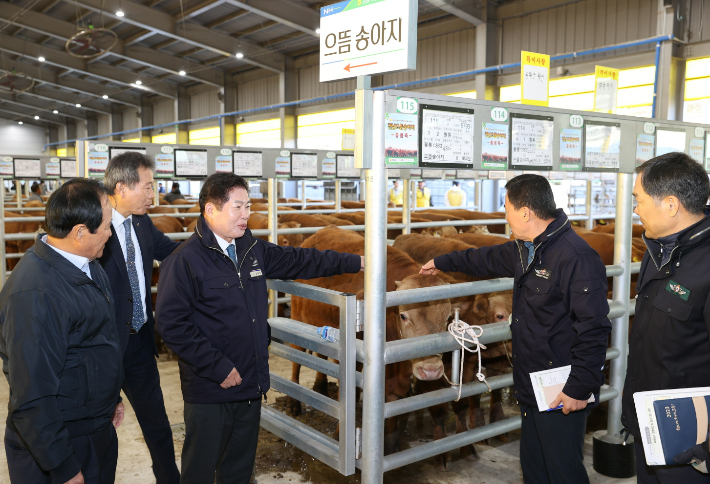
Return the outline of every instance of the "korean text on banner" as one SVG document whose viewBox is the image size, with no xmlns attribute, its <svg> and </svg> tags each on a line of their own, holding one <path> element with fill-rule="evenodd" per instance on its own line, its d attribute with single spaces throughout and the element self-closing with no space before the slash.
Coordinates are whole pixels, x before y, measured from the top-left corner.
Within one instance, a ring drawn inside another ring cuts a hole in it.
<svg viewBox="0 0 710 484">
<path fill-rule="evenodd" d="M 347 0 L 321 8 L 320 35 L 320 82 L 351 78 L 358 76 L 416 69 L 417 20 L 418 4 L 417 0 Z"/>
<path fill-rule="evenodd" d="M 594 107 L 594 112 L 615 113 L 616 109 L 618 88 L 619 70 L 601 66 L 595 66 L 595 84 Z"/>
<path fill-rule="evenodd" d="M 521 51 L 521 103 L 540 106 L 548 106 L 549 84 L 550 55 Z"/>
</svg>

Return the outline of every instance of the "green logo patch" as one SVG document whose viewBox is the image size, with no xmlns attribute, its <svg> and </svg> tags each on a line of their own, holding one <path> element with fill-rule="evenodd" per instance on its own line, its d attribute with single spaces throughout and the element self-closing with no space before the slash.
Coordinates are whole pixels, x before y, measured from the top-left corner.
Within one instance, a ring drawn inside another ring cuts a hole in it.
<svg viewBox="0 0 710 484">
<path fill-rule="evenodd" d="M 691 292 L 690 290 L 675 282 L 670 280 L 665 289 L 683 300 L 687 301 Z"/>
</svg>

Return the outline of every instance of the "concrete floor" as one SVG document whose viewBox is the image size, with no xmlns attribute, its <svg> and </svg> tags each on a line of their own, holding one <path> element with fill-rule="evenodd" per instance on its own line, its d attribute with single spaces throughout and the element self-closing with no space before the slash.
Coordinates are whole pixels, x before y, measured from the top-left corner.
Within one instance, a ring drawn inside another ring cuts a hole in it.
<svg viewBox="0 0 710 484">
<path fill-rule="evenodd" d="M 451 471 L 445 473 L 439 472 L 434 468 L 433 459 L 411 465 L 385 475 L 385 482 L 408 482 L 412 484 L 519 484 L 523 483 L 519 463 L 519 433 L 513 433 L 509 443 L 492 441 L 491 445 L 475 444 L 480 458 L 473 462 L 461 459 L 453 453 Z M 359 483 L 359 473 L 350 477 L 343 477 L 299 451 L 262 430 L 260 445 L 266 446 L 265 442 L 274 442 L 257 459 L 263 458 L 266 452 L 273 463 L 272 446 L 282 449 L 283 458 L 278 457 L 279 464 L 261 466 L 257 465 L 257 484 L 291 483 L 295 484 L 308 482 L 323 483 Z M 154 484 L 155 480 L 152 473 L 150 458 L 132 409 L 125 398 L 126 405 L 126 415 L 123 425 L 117 430 L 120 445 L 116 484 Z M 183 419 L 183 408 L 177 362 L 160 358 L 159 367 L 168 416 L 173 427 L 178 465 L 184 436 Z M 592 451 L 591 434 L 588 434 L 584 450 L 586 463 L 592 484 L 612 483 L 619 484 L 632 484 L 636 479 L 612 479 L 597 474 L 591 467 Z M 3 402 L 7 401 L 9 394 L 7 381 L 0 378 L 0 435 L 4 435 L 7 407 Z M 271 371 L 290 378 L 291 364 L 285 360 L 271 356 Z M 0 484 L 9 484 L 5 452 L 3 448 L 0 454 Z M 302 373 L 302 383 L 309 387 L 312 383 L 314 372 L 304 369 Z M 271 391 L 269 395 L 269 404 L 274 405 L 281 394 Z M 413 426 L 413 418 L 408 425 Z"/>
</svg>

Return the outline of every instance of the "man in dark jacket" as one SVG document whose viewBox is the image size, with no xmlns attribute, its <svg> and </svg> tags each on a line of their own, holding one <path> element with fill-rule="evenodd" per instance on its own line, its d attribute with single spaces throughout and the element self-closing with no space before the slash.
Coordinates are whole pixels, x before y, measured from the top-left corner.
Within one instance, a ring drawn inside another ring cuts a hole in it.
<svg viewBox="0 0 710 484">
<path fill-rule="evenodd" d="M 111 208 L 105 193 L 95 180 L 74 179 L 64 184 L 49 199 L 46 212 L 47 235 L 39 235 L 33 248 L 27 251 L 0 292 L 0 356 L 10 388 L 10 398 L 5 435 L 5 450 L 12 484 L 89 483 L 109 484 L 114 482 L 118 451 L 115 428 L 122 422 L 124 409 L 119 397 L 122 378 L 121 353 L 114 320 L 114 311 L 108 278 L 97 261 L 110 234 Z"/>
<path fill-rule="evenodd" d="M 184 195 L 181 192 L 179 183 L 173 182 L 172 188 L 170 193 L 169 193 L 164 196 L 164 200 L 169 203 L 171 203 L 176 200 L 185 199 Z"/>
<path fill-rule="evenodd" d="M 599 400 L 599 390 L 604 380 L 602 372 L 611 324 L 607 317 L 609 307 L 606 298 L 607 281 L 604 266 L 598 254 L 573 231 L 564 212 L 555 208 L 554 197 L 548 181 L 539 175 L 523 174 L 510 180 L 506 186 L 506 217 L 516 240 L 501 245 L 450 253 L 433 259 L 423 266 L 421 273 L 434 274 L 440 271 L 458 271 L 477 276 L 514 278 L 512 323 L 513 365 L 515 395 L 521 409 L 522 427 L 520 457 L 525 483 L 561 483 L 580 484 L 589 482 L 583 462 L 583 447 L 588 409 Z M 571 370 L 562 391 L 549 404 L 550 411 L 541 412 L 538 408 L 529 373 L 570 365 Z"/>
<path fill-rule="evenodd" d="M 151 456 L 156 484 L 179 484 L 179 474 L 176 463 L 172 432 L 165 407 L 156 360 L 158 354 L 156 345 L 151 293 L 151 280 L 154 260 L 163 261 L 179 244 L 157 230 L 146 212 L 154 200 L 153 160 L 147 156 L 137 152 L 126 152 L 111 159 L 105 172 L 104 185 L 110 194 L 109 200 L 112 206 L 112 234 L 100 259 L 101 264 L 110 280 L 116 313 L 116 325 L 122 351 L 124 370 L 123 389 L 135 413 Z"/>
<path fill-rule="evenodd" d="M 267 278 L 286 279 L 304 279 L 359 272 L 362 267 L 362 256 L 275 245 L 253 237 L 247 227 L 250 210 L 247 181 L 237 175 L 221 173 L 209 176 L 201 190 L 199 199 L 201 214 L 193 235 L 165 260 L 161 269 L 161 284 L 156 306 L 156 327 L 166 343 L 178 356 L 185 411 L 186 436 L 182 454 L 181 483 L 186 484 L 213 484 L 216 476 L 218 483 L 248 483 L 251 477 L 257 445 L 261 398 L 265 398 L 270 386 L 268 362 L 269 328 L 267 321 Z"/>
<path fill-rule="evenodd" d="M 647 466 L 641 439 L 644 435 L 639 426 L 633 399 L 634 392 L 710 386 L 710 272 L 707 267 L 710 256 L 710 219 L 704 216 L 705 205 L 710 194 L 710 185 L 703 167 L 684 153 L 669 153 L 649 160 L 636 169 L 638 174 L 633 191 L 637 204 L 635 209 L 645 229 L 643 238 L 648 248 L 642 262 L 637 285 L 636 311 L 629 339 L 628 366 L 622 401 L 622 422 L 634 437 L 638 483 L 681 483 L 685 484 L 710 483 L 710 477 L 687 465 L 667 466 Z M 707 460 L 707 442 L 675 458 L 679 464 L 691 463 L 691 459 Z"/>
</svg>

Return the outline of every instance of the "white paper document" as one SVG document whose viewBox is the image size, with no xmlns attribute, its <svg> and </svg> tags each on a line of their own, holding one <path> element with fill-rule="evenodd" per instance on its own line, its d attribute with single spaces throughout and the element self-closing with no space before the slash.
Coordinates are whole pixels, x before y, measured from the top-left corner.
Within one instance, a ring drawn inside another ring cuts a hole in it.
<svg viewBox="0 0 710 484">
<path fill-rule="evenodd" d="M 532 384 L 539 410 L 541 412 L 561 409 L 562 405 L 551 409 L 550 405 L 560 393 L 564 387 L 571 371 L 571 365 L 530 373 Z M 588 399 L 588 403 L 592 403 L 596 400 L 593 395 Z"/>
<path fill-rule="evenodd" d="M 671 390 L 670 389 L 644 392 L 637 392 L 633 395 L 636 412 L 639 424 L 646 461 L 648 465 L 666 465 L 666 461 L 661 443 L 660 434 L 657 426 L 657 422 L 655 410 L 653 403 L 659 400 L 665 400 L 671 398 L 683 398 L 710 395 L 710 387 L 704 387 L 702 388 L 687 388 Z"/>
</svg>

